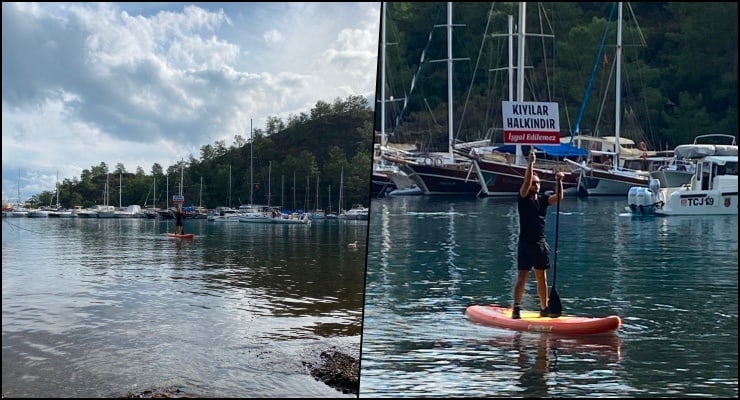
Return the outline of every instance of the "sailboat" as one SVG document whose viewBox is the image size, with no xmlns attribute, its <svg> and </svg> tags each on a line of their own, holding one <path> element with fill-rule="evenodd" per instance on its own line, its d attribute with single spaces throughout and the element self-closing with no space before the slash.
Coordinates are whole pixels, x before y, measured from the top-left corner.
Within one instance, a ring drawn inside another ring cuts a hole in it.
<svg viewBox="0 0 740 400">
<path fill-rule="evenodd" d="M 13 209 L 7 212 L 7 217 L 27 217 L 29 210 L 25 206 L 21 204 L 20 187 L 20 170 L 19 168 L 18 179 L 18 195 L 16 203 L 13 207 Z"/>
<path fill-rule="evenodd" d="M 588 163 L 584 161 L 578 163 L 571 160 L 567 160 L 572 166 L 572 170 L 578 174 L 576 190 L 579 196 L 627 196 L 632 187 L 648 188 L 650 184 L 650 171 L 623 168 L 620 160 L 623 150 L 620 143 L 621 99 L 622 33 L 623 16 L 622 11 L 622 1 L 616 4 L 618 9 L 617 26 L 617 37 L 615 61 L 616 74 L 615 93 L 615 131 L 613 147 L 599 153 L 614 158 L 609 164 L 599 163 Z M 641 143 L 642 150 L 647 157 L 647 148 Z"/>
<path fill-rule="evenodd" d="M 319 177 L 317 174 L 316 181 L 316 197 L 315 208 L 310 214 L 311 219 L 323 219 L 327 216 L 325 210 L 321 209 L 319 205 Z"/>
<path fill-rule="evenodd" d="M 153 219 L 157 217 L 156 198 L 156 177 L 153 177 L 152 192 L 151 190 L 153 200 L 152 203 L 152 207 L 148 207 L 148 202 L 149 194 L 148 192 L 147 197 L 145 200 L 143 213 L 146 218 Z"/>
<path fill-rule="evenodd" d="M 517 145 L 513 146 L 484 147 L 472 146 L 465 155 L 471 159 L 481 174 L 481 181 L 485 182 L 483 189 L 487 196 L 517 196 L 522 185 L 525 174 L 528 167 L 528 162 L 524 150 L 530 150 L 530 146 Z M 534 170 L 540 178 L 542 191 L 555 190 L 555 175 L 561 171 L 565 174 L 563 181 L 564 188 L 575 187 L 577 178 L 570 171 L 567 164 L 552 160 L 539 156 L 535 165 Z M 516 102 L 524 102 L 524 85 L 526 22 L 526 2 L 519 2 L 518 20 L 517 73 L 516 87 L 517 91 Z M 586 155 L 579 149 L 566 146 L 560 145 L 535 146 L 535 152 L 545 153 L 556 158 L 564 158 L 570 156 Z M 513 46 L 513 17 L 509 17 L 509 49 Z M 509 59 L 510 88 L 512 84 L 511 74 L 514 70 Z M 510 89 L 509 100 L 511 100 L 512 94 Z"/>
<path fill-rule="evenodd" d="M 109 174 L 107 174 L 106 177 L 105 192 L 104 199 L 105 204 L 100 208 L 99 208 L 97 212 L 98 218 L 116 218 L 115 207 L 109 204 L 110 185 L 109 184 Z"/>
<path fill-rule="evenodd" d="M 59 189 L 58 172 L 57 170 L 56 185 L 56 203 L 52 209 L 48 212 L 48 217 L 53 218 L 68 218 L 76 216 L 72 211 L 64 209 L 59 202 Z"/>
<path fill-rule="evenodd" d="M 207 217 L 207 221 L 212 222 L 239 222 L 239 211 L 231 207 L 231 165 L 229 166 L 228 193 L 228 199 L 227 206 L 220 206 L 210 212 Z"/>
<path fill-rule="evenodd" d="M 440 195 L 479 196 L 483 194 L 481 185 L 482 179 L 480 172 L 470 160 L 462 159 L 456 155 L 454 143 L 453 98 L 453 86 L 452 65 L 453 61 L 452 48 L 452 2 L 447 2 L 447 56 L 448 132 L 448 153 L 432 152 L 413 159 L 388 155 L 384 155 L 385 159 L 398 164 L 399 168 L 412 180 L 425 195 Z"/>
<path fill-rule="evenodd" d="M 383 156 L 387 145 L 388 137 L 385 129 L 386 123 L 386 97 L 385 93 L 386 81 L 385 77 L 386 69 L 386 34 L 387 12 L 386 14 L 387 3 L 383 1 L 382 6 L 381 27 L 381 41 L 382 45 L 381 50 L 381 78 L 380 103 L 381 111 L 380 122 L 381 126 L 380 133 L 380 143 L 374 146 L 374 158 L 371 182 L 371 196 L 383 197 L 398 188 L 393 179 L 394 175 L 402 173 L 396 165 L 387 163 Z"/>
</svg>

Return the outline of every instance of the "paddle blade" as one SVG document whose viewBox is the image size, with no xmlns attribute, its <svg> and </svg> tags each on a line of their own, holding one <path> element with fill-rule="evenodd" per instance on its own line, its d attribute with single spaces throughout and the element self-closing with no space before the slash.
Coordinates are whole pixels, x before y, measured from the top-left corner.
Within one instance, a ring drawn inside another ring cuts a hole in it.
<svg viewBox="0 0 740 400">
<path fill-rule="evenodd" d="M 562 305 L 561 300 L 554 285 L 551 289 L 549 296 L 548 305 L 550 313 L 550 317 L 555 318 L 561 316 L 562 312 Z"/>
</svg>

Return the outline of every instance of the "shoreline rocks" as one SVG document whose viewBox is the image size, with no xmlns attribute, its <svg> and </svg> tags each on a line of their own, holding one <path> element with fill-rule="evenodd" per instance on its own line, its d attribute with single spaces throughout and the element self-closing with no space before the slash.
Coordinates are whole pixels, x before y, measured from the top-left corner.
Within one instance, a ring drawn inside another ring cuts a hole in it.
<svg viewBox="0 0 740 400">
<path fill-rule="evenodd" d="M 349 355 L 332 348 L 331 350 L 324 351 L 320 354 L 321 362 L 316 364 L 304 362 L 303 364 L 307 367 L 310 374 L 316 379 L 346 394 L 352 394 L 359 395 L 359 360 Z"/>
</svg>

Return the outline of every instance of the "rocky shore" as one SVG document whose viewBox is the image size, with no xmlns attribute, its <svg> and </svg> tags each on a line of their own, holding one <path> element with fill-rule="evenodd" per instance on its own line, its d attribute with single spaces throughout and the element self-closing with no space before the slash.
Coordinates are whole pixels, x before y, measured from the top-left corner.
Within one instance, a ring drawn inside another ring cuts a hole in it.
<svg viewBox="0 0 740 400">
<path fill-rule="evenodd" d="M 338 390 L 346 394 L 352 394 L 359 395 L 359 360 L 349 355 L 332 348 L 332 349 L 321 353 L 321 362 L 316 364 L 303 362 L 313 377 Z"/>
<path fill-rule="evenodd" d="M 351 355 L 339 351 L 335 346 L 330 349 L 320 353 L 320 361 L 315 363 L 303 362 L 309 374 L 317 380 L 345 394 L 352 394 L 359 395 L 359 360 Z M 169 387 L 162 388 L 153 388 L 137 392 L 130 392 L 114 397 L 123 398 L 179 398 L 202 397 L 195 393 L 186 393 L 177 388 Z"/>
</svg>

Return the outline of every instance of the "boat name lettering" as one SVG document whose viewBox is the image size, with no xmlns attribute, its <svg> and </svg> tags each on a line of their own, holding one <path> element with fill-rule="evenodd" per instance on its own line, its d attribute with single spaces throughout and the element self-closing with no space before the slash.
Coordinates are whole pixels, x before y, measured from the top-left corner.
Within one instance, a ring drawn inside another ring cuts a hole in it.
<svg viewBox="0 0 740 400">
<path fill-rule="evenodd" d="M 695 206 L 714 206 L 714 199 L 711 197 L 693 197 L 689 198 L 681 198 L 681 205 L 690 207 Z"/>
</svg>

